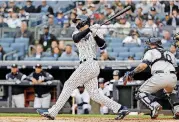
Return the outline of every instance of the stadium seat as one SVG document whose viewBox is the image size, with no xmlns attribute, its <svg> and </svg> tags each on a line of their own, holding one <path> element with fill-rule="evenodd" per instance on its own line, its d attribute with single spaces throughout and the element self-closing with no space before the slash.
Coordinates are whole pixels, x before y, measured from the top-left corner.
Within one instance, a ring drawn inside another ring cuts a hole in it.
<svg viewBox="0 0 179 122">
<path fill-rule="evenodd" d="M 21 43 L 12 43 L 11 46 L 14 50 L 17 50 L 17 54 L 13 56 L 17 56 L 16 55 L 21 59 L 24 58 L 25 54 L 25 45 Z"/>
<path fill-rule="evenodd" d="M 52 53 L 50 52 L 43 52 L 43 54 L 41 54 L 45 57 L 51 57 L 52 55 Z"/>
<path fill-rule="evenodd" d="M 123 52 L 128 52 L 129 48 L 127 47 L 121 47 L 119 48 L 113 48 L 113 52 L 120 52 L 118 53 Z"/>
<path fill-rule="evenodd" d="M 79 61 L 79 59 L 80 58 L 76 57 L 72 59 L 75 61 Z"/>
<path fill-rule="evenodd" d="M 139 52 L 144 52 L 144 48 L 142 47 L 133 47 L 129 48 L 130 53 L 131 52 L 136 52 L 134 53 Z"/>
<path fill-rule="evenodd" d="M 56 58 L 54 57 L 42 57 L 41 60 L 44 61 L 56 61 Z"/>
<path fill-rule="evenodd" d="M 137 52 L 139 53 L 135 53 L 135 57 L 141 57 L 142 58 L 144 53 L 142 52 Z"/>
<path fill-rule="evenodd" d="M 116 60 L 124 60 L 124 58 L 122 57 L 116 57 Z"/>
<path fill-rule="evenodd" d="M 74 59 L 75 58 L 63 57 L 59 57 L 58 60 L 61 61 L 73 61 Z"/>
<path fill-rule="evenodd" d="M 106 48 L 107 52 L 112 52 L 113 50 L 113 48 L 112 47 L 108 47 Z"/>
<path fill-rule="evenodd" d="M 124 44 L 124 47 L 139 47 L 139 45 L 135 43 L 128 43 Z"/>
<path fill-rule="evenodd" d="M 29 38 L 15 38 L 15 43 L 22 43 L 26 46 L 25 47 L 26 52 L 28 50 L 29 42 Z"/>
<path fill-rule="evenodd" d="M 0 44 L 3 48 L 11 46 L 10 45 L 10 43 L 8 43 L 0 42 Z"/>
<path fill-rule="evenodd" d="M 121 52 L 120 54 L 119 52 L 119 57 L 123 57 L 124 59 L 127 58 L 129 57 L 127 56 L 134 56 L 134 53 L 132 52 Z"/>
<path fill-rule="evenodd" d="M 136 57 L 135 55 L 134 59 L 137 60 L 141 60 L 143 58 L 141 57 L 136 56 L 138 57 Z"/>
<path fill-rule="evenodd" d="M 14 38 L 0 38 L 0 42 L 7 43 L 13 43 L 14 42 Z"/>
<path fill-rule="evenodd" d="M 123 47 L 123 44 L 121 43 L 109 43 L 108 47 L 115 48 Z"/>
<path fill-rule="evenodd" d="M 116 52 L 108 52 L 109 56 L 116 57 L 118 56 L 118 53 Z"/>
<path fill-rule="evenodd" d="M 8 53 L 14 50 L 12 47 L 4 47 L 5 54 L 6 53 Z"/>
</svg>

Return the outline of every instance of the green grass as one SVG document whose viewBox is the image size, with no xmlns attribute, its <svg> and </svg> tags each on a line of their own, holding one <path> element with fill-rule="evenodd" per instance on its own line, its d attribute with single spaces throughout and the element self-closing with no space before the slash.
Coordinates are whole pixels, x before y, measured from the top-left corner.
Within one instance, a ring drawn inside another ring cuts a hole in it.
<svg viewBox="0 0 179 122">
<path fill-rule="evenodd" d="M 88 118 L 92 117 L 99 118 L 97 117 L 104 118 L 113 118 L 116 116 L 114 115 L 103 115 L 95 114 L 83 115 L 79 115 L 65 114 L 59 114 L 58 117 L 84 117 L 82 118 L 86 117 Z M 0 113 L 0 117 L 40 117 L 38 114 L 26 113 Z M 127 116 L 127 118 L 151 118 L 147 115 L 129 115 L 131 116 Z M 168 116 L 160 115 L 159 118 L 162 118 L 167 119 L 172 118 L 172 116 Z"/>
</svg>

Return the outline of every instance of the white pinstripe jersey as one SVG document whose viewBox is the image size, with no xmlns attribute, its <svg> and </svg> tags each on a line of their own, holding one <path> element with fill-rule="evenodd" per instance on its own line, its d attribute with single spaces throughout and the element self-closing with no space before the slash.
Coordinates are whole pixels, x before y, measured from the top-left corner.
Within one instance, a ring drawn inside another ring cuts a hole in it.
<svg viewBox="0 0 179 122">
<path fill-rule="evenodd" d="M 96 42 L 91 32 L 88 33 L 88 34 L 77 43 L 74 44 L 77 46 L 79 53 L 79 57 L 80 61 L 85 60 L 83 59 L 88 59 L 97 58 L 96 53 L 97 55 L 97 47 L 98 47 Z M 80 31 L 76 30 L 75 30 L 72 35 L 72 36 Z"/>
</svg>

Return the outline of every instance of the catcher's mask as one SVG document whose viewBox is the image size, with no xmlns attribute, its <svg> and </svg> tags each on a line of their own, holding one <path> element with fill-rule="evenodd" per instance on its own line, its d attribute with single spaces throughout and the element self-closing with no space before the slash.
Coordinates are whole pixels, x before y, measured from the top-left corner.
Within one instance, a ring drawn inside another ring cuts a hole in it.
<svg viewBox="0 0 179 122">
<path fill-rule="evenodd" d="M 80 15 L 76 17 L 73 21 L 73 23 L 76 23 L 76 27 L 78 30 L 86 25 L 89 25 L 90 27 L 90 18 L 88 16 L 82 15 Z"/>
<path fill-rule="evenodd" d="M 146 43 L 150 48 L 150 45 L 155 45 L 160 48 L 162 48 L 162 43 L 160 38 L 148 38 L 150 39 L 146 41 Z"/>
<path fill-rule="evenodd" d="M 179 32 L 177 33 L 173 36 L 173 40 L 175 41 L 176 48 L 177 46 L 179 49 Z"/>
</svg>

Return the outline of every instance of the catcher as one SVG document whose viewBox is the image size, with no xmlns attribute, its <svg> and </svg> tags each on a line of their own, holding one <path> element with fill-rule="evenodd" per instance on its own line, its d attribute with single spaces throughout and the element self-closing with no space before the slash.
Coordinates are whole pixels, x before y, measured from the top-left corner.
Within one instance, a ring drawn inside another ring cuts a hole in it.
<svg viewBox="0 0 179 122">
<path fill-rule="evenodd" d="M 139 100 L 143 102 L 151 111 L 151 119 L 156 119 L 158 116 L 159 112 L 162 108 L 162 106 L 157 102 L 155 98 L 157 98 L 152 94 L 164 88 L 164 92 L 168 97 L 170 101 L 169 101 L 173 109 L 174 116 L 176 119 L 179 118 L 179 101 L 177 98 L 176 94 L 174 93 L 174 89 L 176 85 L 177 81 L 177 79 L 175 67 L 177 67 L 175 56 L 170 52 L 163 49 L 164 48 L 160 45 L 162 44 L 160 39 L 156 38 L 151 38 L 146 43 L 149 47 L 149 48 L 145 53 L 142 62 L 132 71 L 126 72 L 123 79 L 125 86 L 128 82 L 132 81 L 133 76 L 138 73 L 143 71 L 144 70 L 149 66 L 151 67 L 151 71 L 152 77 L 145 81 L 141 87 L 140 87 L 136 96 Z"/>
</svg>

